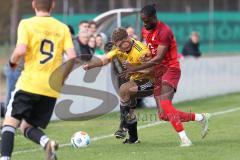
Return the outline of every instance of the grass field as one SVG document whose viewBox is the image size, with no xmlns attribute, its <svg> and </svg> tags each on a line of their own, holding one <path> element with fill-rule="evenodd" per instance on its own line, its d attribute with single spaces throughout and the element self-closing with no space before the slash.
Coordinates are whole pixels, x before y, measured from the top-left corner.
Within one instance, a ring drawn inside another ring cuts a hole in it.
<svg viewBox="0 0 240 160">
<path fill-rule="evenodd" d="M 189 111 L 190 107 L 195 112 L 209 112 L 214 114 L 210 123 L 210 133 L 203 141 L 200 137 L 200 131 L 201 127 L 198 123 L 192 122 L 185 125 L 186 130 L 194 145 L 188 148 L 180 148 L 178 137 L 169 123 L 164 123 L 156 124 L 155 115 L 155 109 L 141 109 L 137 110 L 139 117 L 139 125 L 141 129 L 139 131 L 139 136 L 141 140 L 141 144 L 131 145 L 123 145 L 120 140 L 115 139 L 111 134 L 114 132 L 118 125 L 118 113 L 112 113 L 93 120 L 82 122 L 55 122 L 51 123 L 46 131 L 49 136 L 59 141 L 62 146 L 58 152 L 59 160 L 128 160 L 151 160 L 155 159 L 172 160 L 238 160 L 240 156 L 239 147 L 240 149 L 240 128 L 239 124 L 240 112 L 240 94 L 231 94 L 223 96 L 187 102 L 176 104 L 176 107 L 185 111 Z M 22 136 L 18 134 L 16 137 L 15 149 L 14 153 L 13 160 L 41 160 L 45 158 L 42 150 L 38 146 L 27 140 Z M 85 131 L 89 133 L 92 141 L 89 147 L 80 149 L 75 149 L 68 144 L 73 133 L 80 130 Z"/>
</svg>

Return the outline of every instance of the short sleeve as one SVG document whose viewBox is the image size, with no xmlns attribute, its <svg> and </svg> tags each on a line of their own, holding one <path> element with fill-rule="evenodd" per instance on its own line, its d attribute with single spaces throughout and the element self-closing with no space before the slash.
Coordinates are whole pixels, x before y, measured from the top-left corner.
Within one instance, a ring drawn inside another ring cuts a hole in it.
<svg viewBox="0 0 240 160">
<path fill-rule="evenodd" d="M 158 37 L 157 40 L 158 45 L 161 45 L 170 46 L 171 42 L 171 41 L 173 38 L 173 34 L 171 30 L 167 29 L 165 30 L 159 31 L 158 35 L 156 36 Z"/>
<path fill-rule="evenodd" d="M 24 22 L 24 20 L 20 21 L 18 28 L 17 35 L 18 35 L 17 40 L 17 45 L 22 44 L 23 44 L 27 45 L 29 41 L 28 31 L 27 30 L 26 26 Z"/>
<path fill-rule="evenodd" d="M 71 35 L 70 31 L 67 26 L 65 29 L 64 45 L 64 49 L 65 51 L 69 49 L 73 49 L 74 47 Z"/>
<path fill-rule="evenodd" d="M 117 55 L 117 49 L 113 49 L 115 50 L 112 50 L 106 54 L 107 58 L 111 60 Z"/>
</svg>

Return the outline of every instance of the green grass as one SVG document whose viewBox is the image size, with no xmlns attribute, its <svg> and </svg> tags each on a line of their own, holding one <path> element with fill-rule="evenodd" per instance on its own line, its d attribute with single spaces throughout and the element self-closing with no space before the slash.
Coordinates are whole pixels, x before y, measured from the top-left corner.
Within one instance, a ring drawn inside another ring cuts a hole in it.
<svg viewBox="0 0 240 160">
<path fill-rule="evenodd" d="M 133 145 L 125 145 L 121 144 L 121 140 L 118 140 L 112 137 L 91 142 L 90 146 L 86 148 L 76 149 L 70 146 L 64 147 L 58 151 L 59 159 L 62 160 L 118 160 L 154 160 L 156 159 L 171 160 L 237 160 L 240 156 L 239 147 L 240 149 L 240 138 L 239 140 L 240 130 L 239 124 L 240 110 L 233 112 L 211 117 L 213 118 L 210 123 L 210 133 L 203 141 L 200 137 L 200 132 L 201 126 L 197 123 L 193 122 L 185 124 L 185 128 L 194 145 L 188 148 L 180 148 L 177 134 L 175 132 L 169 123 L 166 123 L 139 130 L 139 136 L 141 140 L 141 144 Z M 118 125 L 118 113 L 112 113 L 90 121 L 78 122 L 74 121 L 68 122 L 52 122 L 46 131 L 49 136 L 57 140 L 62 144 L 69 143 L 71 135 L 75 132 L 81 130 L 88 132 L 92 138 L 105 135 L 108 135 L 114 132 Z M 176 107 L 182 110 L 187 111 L 191 110 L 195 112 L 208 112 L 212 113 L 240 107 L 240 94 L 231 94 L 223 96 L 204 99 L 176 104 Z M 140 116 L 139 125 L 142 125 L 154 122 L 156 110 L 154 109 L 139 109 L 137 111 Z M 40 160 L 44 159 L 43 151 L 39 150 L 38 151 L 16 154 L 15 153 L 12 160 Z M 27 140 L 19 134 L 16 136 L 15 151 L 20 151 L 39 148 L 38 146 Z M 149 118 L 152 114 L 152 120 Z"/>
</svg>

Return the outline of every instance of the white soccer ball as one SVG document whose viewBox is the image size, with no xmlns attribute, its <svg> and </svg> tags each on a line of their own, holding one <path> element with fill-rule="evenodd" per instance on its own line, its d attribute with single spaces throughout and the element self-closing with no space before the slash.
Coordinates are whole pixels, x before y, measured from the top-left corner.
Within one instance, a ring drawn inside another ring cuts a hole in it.
<svg viewBox="0 0 240 160">
<path fill-rule="evenodd" d="M 75 148 L 87 147 L 90 143 L 90 137 L 86 132 L 80 131 L 78 132 L 77 132 L 72 136 L 71 141 L 72 146 Z"/>
</svg>

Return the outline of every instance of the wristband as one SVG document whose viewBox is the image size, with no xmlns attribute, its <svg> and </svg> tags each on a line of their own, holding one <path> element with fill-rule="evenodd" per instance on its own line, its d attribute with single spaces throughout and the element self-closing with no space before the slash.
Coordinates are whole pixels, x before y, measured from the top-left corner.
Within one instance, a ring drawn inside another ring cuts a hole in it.
<svg viewBox="0 0 240 160">
<path fill-rule="evenodd" d="M 15 69 L 17 66 L 17 64 L 16 63 L 12 63 L 10 59 L 9 61 L 9 65 L 10 67 Z"/>
</svg>

